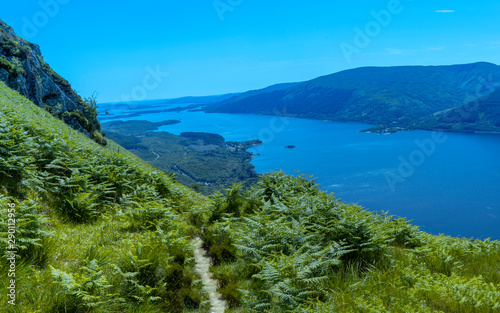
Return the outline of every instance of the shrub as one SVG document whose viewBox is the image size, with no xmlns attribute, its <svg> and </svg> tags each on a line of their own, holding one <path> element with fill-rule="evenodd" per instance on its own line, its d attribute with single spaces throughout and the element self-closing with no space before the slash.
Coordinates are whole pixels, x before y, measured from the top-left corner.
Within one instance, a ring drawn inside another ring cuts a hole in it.
<svg viewBox="0 0 500 313">
<path fill-rule="evenodd" d="M 113 294 L 109 294 L 106 290 L 111 287 L 101 268 L 96 260 L 91 260 L 87 266 L 80 268 L 80 273 L 74 274 L 64 272 L 51 267 L 51 272 L 58 290 L 59 300 L 54 305 L 52 310 L 58 312 L 77 312 L 88 311 L 94 309 L 98 309 L 101 311 L 114 311 L 119 308 L 119 304 L 124 301 Z"/>
<path fill-rule="evenodd" d="M 137 303 L 151 303 L 162 302 L 161 306 L 167 309 L 177 312 L 187 303 L 195 307 L 199 306 L 197 298 L 190 290 L 193 280 L 193 275 L 188 272 L 187 269 L 179 264 L 170 262 L 171 258 L 168 250 L 163 245 L 151 243 L 146 245 L 139 245 L 134 253 L 130 253 L 122 257 L 115 268 L 115 272 L 117 275 L 117 282 L 120 287 L 120 293 L 124 298 Z"/>
<path fill-rule="evenodd" d="M 21 67 L 16 66 L 16 65 L 11 62 L 4 56 L 0 56 L 0 68 L 6 69 L 8 73 L 14 78 L 18 77 L 20 73 L 21 74 L 25 74 L 25 70 Z"/>
</svg>

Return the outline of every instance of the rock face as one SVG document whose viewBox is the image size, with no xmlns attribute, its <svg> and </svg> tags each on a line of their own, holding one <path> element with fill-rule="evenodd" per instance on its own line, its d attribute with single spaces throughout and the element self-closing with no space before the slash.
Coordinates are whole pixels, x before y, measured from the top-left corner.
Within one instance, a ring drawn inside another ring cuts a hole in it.
<svg viewBox="0 0 500 313">
<path fill-rule="evenodd" d="M 51 69 L 49 65 L 43 59 L 39 46 L 29 42 L 17 36 L 11 27 L 0 20 L 0 80 L 4 81 L 8 86 L 23 95 L 37 105 L 45 109 L 55 116 L 63 120 L 73 128 L 85 134 L 94 140 L 104 145 L 106 143 L 97 118 L 97 107 L 95 102 L 92 98 L 84 100 L 75 92 L 67 81 Z"/>
</svg>

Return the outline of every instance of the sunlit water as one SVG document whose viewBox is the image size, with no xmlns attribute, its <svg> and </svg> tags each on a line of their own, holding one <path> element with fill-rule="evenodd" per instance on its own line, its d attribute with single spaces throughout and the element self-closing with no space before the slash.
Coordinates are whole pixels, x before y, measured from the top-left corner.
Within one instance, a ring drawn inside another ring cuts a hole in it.
<svg viewBox="0 0 500 313">
<path fill-rule="evenodd" d="M 203 112 L 164 112 L 147 114 L 122 120 L 138 120 L 161 121 L 171 119 L 182 120 L 179 124 L 163 126 L 160 130 L 177 134 L 188 131 L 210 132 L 222 135 L 227 140 L 239 140 L 261 139 L 265 144 L 248 150 L 258 155 L 251 161 L 258 173 L 280 169 L 292 175 L 297 170 L 304 174 L 314 174 L 321 188 L 348 202 L 356 203 L 375 211 L 381 210 L 410 219 L 423 230 L 435 234 L 442 233 L 454 236 L 500 239 L 500 135 L 487 134 L 436 133 L 425 131 L 418 131 L 381 135 L 358 132 L 371 126 L 365 124 L 329 122 L 314 120 L 283 118 L 268 116 L 233 114 L 207 114 Z M 116 106 L 104 105 L 101 109 L 108 108 L 114 114 L 144 110 L 144 105 L 160 105 L 154 101 L 131 106 L 123 105 Z M 294 149 L 285 149 L 286 145 L 295 145 Z M 183 105 L 166 105 L 162 107 L 175 107 Z"/>
</svg>

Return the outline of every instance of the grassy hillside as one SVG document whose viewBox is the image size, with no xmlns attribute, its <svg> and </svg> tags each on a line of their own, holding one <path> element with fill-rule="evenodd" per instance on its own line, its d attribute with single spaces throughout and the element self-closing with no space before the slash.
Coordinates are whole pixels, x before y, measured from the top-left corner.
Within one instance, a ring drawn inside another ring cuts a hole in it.
<svg viewBox="0 0 500 313">
<path fill-rule="evenodd" d="M 314 181 L 306 177 L 291 177 L 278 172 L 267 174 L 248 194 L 242 194 L 238 187 L 227 190 L 215 199 L 204 236 L 205 242 L 214 261 L 213 271 L 221 283 L 221 293 L 227 298 L 233 312 L 371 312 L 434 312 L 473 313 L 500 312 L 500 241 L 462 239 L 430 235 L 409 224 L 403 219 L 385 214 L 374 214 L 356 205 L 349 205 L 318 189 Z"/>
<path fill-rule="evenodd" d="M 239 113 L 249 113 L 291 116 L 306 118 L 364 122 L 377 125 L 397 122 L 403 126 L 424 116 L 440 111 L 463 105 L 465 99 L 477 98 L 491 92 L 490 87 L 486 83 L 500 81 L 500 67 L 494 64 L 481 62 L 481 63 L 447 66 L 410 66 L 388 67 L 366 67 L 343 71 L 311 80 L 282 90 L 256 92 L 256 95 L 244 97 L 241 95 L 207 106 L 206 112 Z"/>
<path fill-rule="evenodd" d="M 222 191 L 210 200 L 186 188 L 111 141 L 107 148 L 102 147 L 0 83 L 0 252 L 0 290 L 0 312 L 208 312 L 209 307 L 194 268 L 192 237 L 201 232 L 214 264 L 212 269 L 232 312 L 475 312 L 479 313 L 500 312 L 500 241 L 462 239 L 429 235 L 399 218 L 385 214 L 374 214 L 356 205 L 346 204 L 324 192 L 310 178 L 287 176 L 280 172 L 265 175 L 246 193 L 237 185 Z M 15 307 L 8 304 L 11 280 L 15 278 Z M 15 243 L 8 241 L 13 218 L 15 218 Z M 9 258 L 12 250 L 17 251 L 14 268 Z"/>
<path fill-rule="evenodd" d="M 0 294 L 1 312 L 151 312 L 180 311 L 199 308 L 205 297 L 194 271 L 191 238 L 196 229 L 190 223 L 206 205 L 207 199 L 187 189 L 162 172 L 153 168 L 122 149 L 126 154 L 112 152 L 117 144 L 111 143 L 109 149 L 100 146 L 0 83 L 0 217 L 0 248 L 2 256 L 0 263 L 0 288 L 5 291 L 9 285 L 7 250 L 18 250 L 15 269 L 16 291 L 16 307 L 7 305 L 6 291 Z M 8 240 L 9 209 L 11 205 L 15 210 L 16 241 L 13 248 Z"/>
</svg>

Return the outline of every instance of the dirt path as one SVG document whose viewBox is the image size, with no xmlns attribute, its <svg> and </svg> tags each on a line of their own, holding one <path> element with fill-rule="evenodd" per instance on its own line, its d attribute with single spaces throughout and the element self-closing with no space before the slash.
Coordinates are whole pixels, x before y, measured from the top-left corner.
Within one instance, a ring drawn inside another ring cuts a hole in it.
<svg viewBox="0 0 500 313">
<path fill-rule="evenodd" d="M 205 291 L 209 294 L 209 298 L 211 303 L 211 313 L 225 313 L 226 303 L 223 299 L 221 295 L 217 292 L 217 288 L 218 284 L 209 269 L 211 262 L 210 258 L 202 246 L 202 240 L 197 237 L 193 240 L 195 261 L 196 263 L 195 269 L 200 275 L 203 283 L 203 287 Z"/>
</svg>

